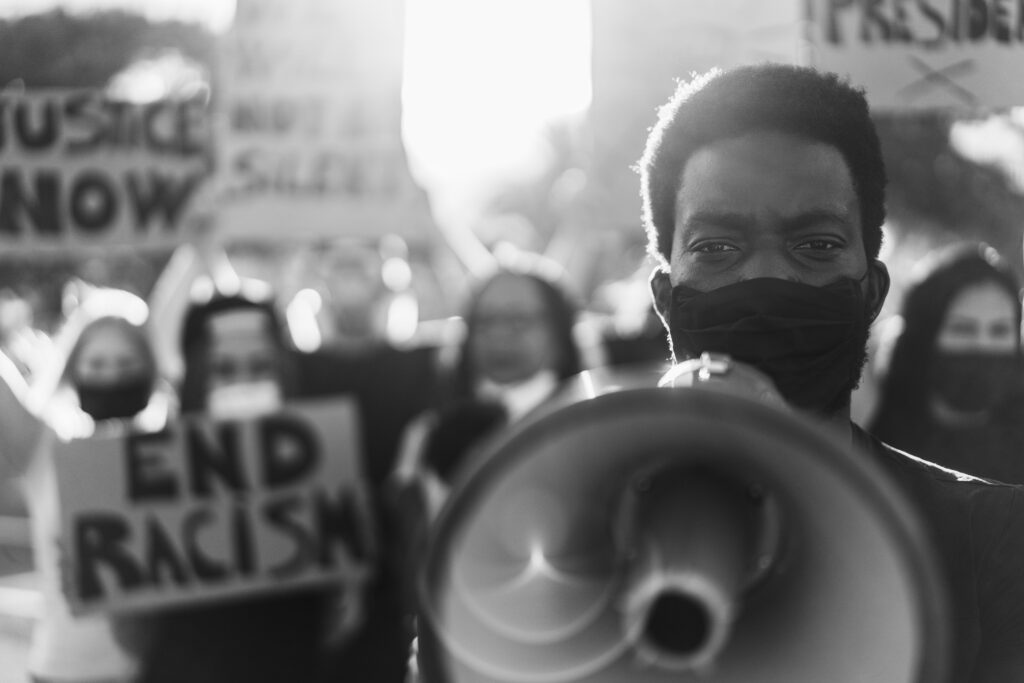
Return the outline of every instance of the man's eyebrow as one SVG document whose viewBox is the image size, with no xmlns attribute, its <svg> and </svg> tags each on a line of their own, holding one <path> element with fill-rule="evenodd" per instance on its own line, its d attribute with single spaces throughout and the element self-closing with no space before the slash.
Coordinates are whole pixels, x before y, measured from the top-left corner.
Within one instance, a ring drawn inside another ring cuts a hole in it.
<svg viewBox="0 0 1024 683">
<path fill-rule="evenodd" d="M 784 220 L 784 222 L 790 229 L 799 229 L 807 227 L 811 227 L 815 225 L 828 222 L 849 223 L 851 219 L 851 213 L 845 209 L 817 208 L 799 214 Z"/>
<path fill-rule="evenodd" d="M 754 217 L 742 212 L 725 209 L 700 209 L 685 217 L 684 222 L 687 226 L 705 225 L 733 229 L 743 229 L 756 222 Z M 843 208 L 834 208 L 823 207 L 807 210 L 791 217 L 784 218 L 782 222 L 788 229 L 799 229 L 826 222 L 849 223 L 851 219 L 851 212 Z"/>
<path fill-rule="evenodd" d="M 685 217 L 685 224 L 690 225 L 712 225 L 718 227 L 722 227 L 736 229 L 741 229 L 747 226 L 753 221 L 753 217 L 745 213 L 724 209 L 720 210 L 716 209 L 703 209 L 695 212 Z"/>
</svg>

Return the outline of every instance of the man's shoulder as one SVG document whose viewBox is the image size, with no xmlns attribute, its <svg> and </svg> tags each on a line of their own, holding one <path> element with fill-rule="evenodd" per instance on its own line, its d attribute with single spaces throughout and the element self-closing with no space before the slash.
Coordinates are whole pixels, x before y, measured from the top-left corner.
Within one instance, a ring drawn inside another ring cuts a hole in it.
<svg viewBox="0 0 1024 683">
<path fill-rule="evenodd" d="M 902 482 L 915 489 L 925 488 L 946 491 L 951 495 L 968 497 L 976 495 L 989 496 L 1008 496 L 1019 497 L 1024 496 L 1024 489 L 1020 486 L 980 477 L 942 466 L 908 452 L 900 450 L 884 442 L 854 425 L 854 442 L 856 446 L 874 456 L 875 460 L 888 472 Z"/>
</svg>

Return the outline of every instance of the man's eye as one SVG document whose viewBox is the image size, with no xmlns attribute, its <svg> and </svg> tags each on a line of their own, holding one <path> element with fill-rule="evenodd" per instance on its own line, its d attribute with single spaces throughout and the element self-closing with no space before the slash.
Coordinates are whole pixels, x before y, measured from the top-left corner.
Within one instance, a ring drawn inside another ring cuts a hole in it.
<svg viewBox="0 0 1024 683">
<path fill-rule="evenodd" d="M 706 242 L 695 245 L 692 250 L 698 253 L 713 254 L 718 254 L 737 250 L 733 245 L 723 242 Z"/>
<path fill-rule="evenodd" d="M 842 245 L 834 240 L 822 239 L 812 239 L 799 243 L 796 248 L 801 250 L 822 251 L 829 251 L 839 249 Z"/>
</svg>

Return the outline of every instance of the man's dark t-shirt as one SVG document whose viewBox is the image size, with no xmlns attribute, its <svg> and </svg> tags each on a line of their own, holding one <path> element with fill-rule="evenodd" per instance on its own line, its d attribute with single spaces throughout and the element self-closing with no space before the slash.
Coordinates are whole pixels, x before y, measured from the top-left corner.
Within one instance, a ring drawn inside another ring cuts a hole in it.
<svg viewBox="0 0 1024 683">
<path fill-rule="evenodd" d="M 951 599 L 954 673 L 949 680 L 955 683 L 1002 683 L 1024 680 L 1024 488 L 979 479 L 937 466 L 895 449 L 854 427 L 854 444 L 874 457 L 917 506 L 939 556 Z"/>
</svg>

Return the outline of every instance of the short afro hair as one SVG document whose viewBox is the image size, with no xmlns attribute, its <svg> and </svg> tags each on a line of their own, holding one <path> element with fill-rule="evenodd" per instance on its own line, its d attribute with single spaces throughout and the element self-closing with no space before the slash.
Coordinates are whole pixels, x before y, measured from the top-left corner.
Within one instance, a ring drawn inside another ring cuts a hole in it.
<svg viewBox="0 0 1024 683">
<path fill-rule="evenodd" d="M 660 108 L 658 120 L 650 133 L 639 165 L 644 224 L 648 237 L 648 253 L 665 267 L 671 258 L 677 193 L 685 165 L 694 152 L 711 143 L 757 131 L 777 131 L 829 144 L 839 150 L 848 165 L 859 200 L 864 247 L 869 258 L 877 258 L 881 246 L 885 207 L 886 175 L 881 148 L 864 93 L 836 75 L 790 65 L 768 63 L 726 71 L 714 70 L 681 83 L 667 104 Z"/>
</svg>

